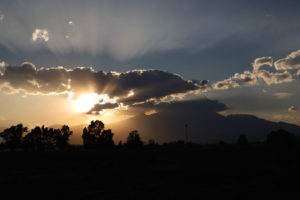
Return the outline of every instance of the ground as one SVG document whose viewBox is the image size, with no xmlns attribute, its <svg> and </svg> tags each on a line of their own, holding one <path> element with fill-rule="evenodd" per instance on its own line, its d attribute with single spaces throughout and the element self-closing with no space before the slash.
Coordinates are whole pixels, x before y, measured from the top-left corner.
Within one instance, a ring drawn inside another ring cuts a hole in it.
<svg viewBox="0 0 300 200">
<path fill-rule="evenodd" d="M 1 162 L 0 169 L 1 199 L 24 199 L 28 198 L 49 199 L 118 199 L 122 198 L 133 199 L 218 199 L 222 198 L 231 199 L 254 199 L 278 197 L 288 199 L 295 195 L 300 195 L 298 191 L 300 179 L 300 147 L 294 147 L 273 147 L 262 145 L 235 146 L 231 145 L 214 145 L 210 146 L 180 147 L 161 147 L 153 149 L 133 150 L 126 150 L 122 149 L 89 151 L 76 150 L 65 152 L 46 152 L 42 153 L 26 152 L 0 152 Z"/>
</svg>

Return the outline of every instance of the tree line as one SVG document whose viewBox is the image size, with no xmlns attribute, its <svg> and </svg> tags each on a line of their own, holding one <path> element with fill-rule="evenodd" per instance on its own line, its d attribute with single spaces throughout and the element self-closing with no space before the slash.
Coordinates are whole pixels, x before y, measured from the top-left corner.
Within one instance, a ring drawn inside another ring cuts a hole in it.
<svg viewBox="0 0 300 200">
<path fill-rule="evenodd" d="M 6 129 L 0 133 L 0 137 L 2 140 L 1 145 L 2 149 L 9 149 L 12 151 L 19 149 L 30 151 L 46 151 L 65 150 L 70 147 L 69 140 L 70 136 L 73 134 L 68 125 L 64 125 L 59 129 L 50 128 L 43 126 L 37 126 L 28 133 L 28 128 L 23 126 L 23 124 L 19 124 Z M 116 147 L 113 138 L 114 135 L 111 129 L 105 129 L 104 122 L 97 120 L 91 122 L 88 126 L 84 128 L 81 136 L 83 141 L 83 147 L 86 149 L 108 149 Z M 265 143 L 270 144 L 284 146 L 294 146 L 297 142 L 296 136 L 282 129 L 279 130 L 270 132 L 267 136 Z M 117 146 L 123 146 L 130 149 L 138 149 L 143 147 L 144 145 L 137 130 L 132 130 L 129 134 L 125 143 L 120 142 Z M 248 139 L 246 135 L 243 134 L 238 137 L 237 142 L 238 145 L 248 145 Z M 185 141 L 178 141 L 176 142 L 172 142 L 164 145 L 179 147 L 185 146 Z M 148 146 L 152 147 L 159 146 L 154 140 L 149 140 Z M 225 144 L 221 140 L 219 144 Z"/>
<path fill-rule="evenodd" d="M 94 149 L 107 148 L 111 148 L 115 146 L 113 139 L 113 134 L 111 129 L 104 129 L 104 125 L 102 121 L 97 120 L 95 121 L 91 121 L 90 125 L 87 127 L 83 129 L 82 140 L 83 138 L 83 145 L 85 149 Z M 129 148 L 139 148 L 143 146 L 144 144 L 141 139 L 137 130 L 134 130 L 130 132 L 126 142 L 124 145 Z M 121 141 L 118 146 L 122 145 Z"/>
<path fill-rule="evenodd" d="M 74 133 L 70 129 L 68 125 L 64 125 L 59 129 L 50 128 L 43 126 L 37 126 L 29 132 L 27 127 L 24 127 L 21 123 L 6 129 L 0 133 L 0 138 L 2 138 L 1 146 L 5 149 L 9 149 L 13 151 L 20 149 L 32 151 L 44 151 L 65 150 L 70 147 L 69 140 L 70 136 Z M 112 148 L 115 146 L 113 138 L 113 133 L 111 129 L 104 129 L 104 123 L 98 120 L 91 121 L 91 122 L 88 126 L 83 129 L 82 137 L 83 143 L 83 148 L 88 149 Z M 126 142 L 124 145 L 129 148 L 138 148 L 143 146 L 143 143 L 137 131 L 135 130 L 130 132 Z M 122 146 L 122 143 L 118 144 Z"/>
</svg>

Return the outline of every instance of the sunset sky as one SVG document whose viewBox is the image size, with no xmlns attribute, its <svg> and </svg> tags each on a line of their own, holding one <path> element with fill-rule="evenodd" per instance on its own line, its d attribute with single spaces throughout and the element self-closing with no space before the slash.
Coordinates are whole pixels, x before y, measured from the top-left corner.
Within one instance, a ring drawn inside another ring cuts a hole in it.
<svg viewBox="0 0 300 200">
<path fill-rule="evenodd" d="M 93 119 L 99 119 L 108 124 L 124 120 L 142 113 L 151 115 L 172 107 L 163 106 L 170 102 L 194 102 L 208 99 L 220 101 L 225 108 L 213 110 L 223 115 L 236 114 L 249 114 L 271 121 L 281 121 L 300 125 L 300 84 L 300 1 L 284 0 L 236 0 L 216 1 L 212 0 L 158 1 L 109 0 L 105 1 L 51 1 L 14 0 L 0 2 L 0 128 L 21 122 L 27 126 L 64 124 L 75 125 L 88 123 Z"/>
</svg>

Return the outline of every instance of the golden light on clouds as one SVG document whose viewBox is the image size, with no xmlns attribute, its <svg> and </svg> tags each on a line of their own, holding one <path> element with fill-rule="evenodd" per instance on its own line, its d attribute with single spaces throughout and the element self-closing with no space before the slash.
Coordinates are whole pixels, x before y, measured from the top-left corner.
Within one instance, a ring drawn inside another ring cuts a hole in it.
<svg viewBox="0 0 300 200">
<path fill-rule="evenodd" d="M 33 41 L 37 41 L 39 39 L 44 40 L 46 43 L 49 39 L 49 33 L 47 29 L 42 29 L 36 28 L 34 32 L 32 34 L 32 39 Z"/>
<path fill-rule="evenodd" d="M 100 96 L 95 93 L 90 93 L 92 94 L 87 94 L 79 95 L 79 97 L 77 99 L 73 100 L 70 98 L 70 100 L 72 103 L 74 110 L 79 113 L 84 113 L 89 111 L 93 106 L 99 102 L 100 98 Z"/>
<path fill-rule="evenodd" d="M 73 93 L 69 95 L 69 100 L 72 104 L 72 106 L 75 112 L 80 113 L 87 113 L 97 104 L 116 103 L 116 98 L 109 98 L 109 96 L 105 94 L 103 94 L 99 95 L 95 93 L 81 94 L 74 98 L 74 94 Z"/>
<path fill-rule="evenodd" d="M 148 111 L 147 112 L 146 110 L 145 115 L 149 115 L 156 114 L 158 112 L 154 109 Z"/>
</svg>

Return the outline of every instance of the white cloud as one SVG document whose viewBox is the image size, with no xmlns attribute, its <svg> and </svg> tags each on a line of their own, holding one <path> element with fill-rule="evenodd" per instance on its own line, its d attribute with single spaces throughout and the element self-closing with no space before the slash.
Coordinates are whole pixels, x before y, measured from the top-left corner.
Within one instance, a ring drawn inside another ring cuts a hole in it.
<svg viewBox="0 0 300 200">
<path fill-rule="evenodd" d="M 242 85 L 253 85 L 257 83 L 257 76 L 256 74 L 249 71 L 244 71 L 244 72 L 240 74 L 241 73 L 236 73 L 233 77 L 235 80 L 236 81 L 240 83 Z"/>
<path fill-rule="evenodd" d="M 253 70 L 254 72 L 258 71 L 261 66 L 266 65 L 270 66 L 270 68 L 273 64 L 273 60 L 272 57 L 259 57 L 261 58 L 256 58 L 253 63 Z"/>
<path fill-rule="evenodd" d="M 1 63 L 0 61 L 0 67 L 2 67 L 2 68 L 6 66 L 6 64 L 3 60 Z"/>
<path fill-rule="evenodd" d="M 274 64 L 275 68 L 278 70 L 284 70 L 295 69 L 300 68 L 300 50 L 293 52 L 288 55 L 287 57 L 277 60 Z"/>
<path fill-rule="evenodd" d="M 215 89 L 226 89 L 235 88 L 241 86 L 232 78 L 227 79 L 222 81 L 219 81 L 215 83 L 214 83 L 212 87 Z"/>
<path fill-rule="evenodd" d="M 292 93 L 284 92 L 280 92 L 272 94 L 274 96 L 279 99 L 283 99 L 291 97 L 293 94 Z"/>
<path fill-rule="evenodd" d="M 46 43 L 49 39 L 49 33 L 47 29 L 42 29 L 36 28 L 34 32 L 32 34 L 32 40 L 35 41 L 39 39 L 44 40 Z"/>
<path fill-rule="evenodd" d="M 258 83 L 258 79 L 262 79 L 267 85 L 278 84 L 290 82 L 294 81 L 293 75 L 289 72 L 288 71 L 280 72 L 273 72 L 266 70 L 261 70 L 260 67 L 264 65 L 272 66 L 274 60 L 270 57 L 261 57 L 256 59 L 255 59 L 253 63 L 253 72 L 247 70 L 242 73 L 236 73 L 231 77 L 227 79 L 220 81 L 218 81 L 211 86 L 215 89 L 228 89 L 246 85 L 254 85 Z M 299 70 L 296 75 L 300 75 L 300 70 Z"/>
<path fill-rule="evenodd" d="M 263 79 L 267 85 L 278 84 L 284 83 L 291 82 L 294 80 L 292 74 L 287 71 L 286 71 L 279 73 L 274 73 L 264 70 L 259 70 L 257 76 L 258 74 L 258 77 Z"/>
<path fill-rule="evenodd" d="M 292 106 L 288 108 L 288 111 L 293 112 L 297 112 L 298 109 L 296 108 L 298 107 Z"/>
<path fill-rule="evenodd" d="M 151 109 L 151 110 L 145 112 L 145 115 L 152 115 L 158 113 L 155 109 Z"/>
</svg>

